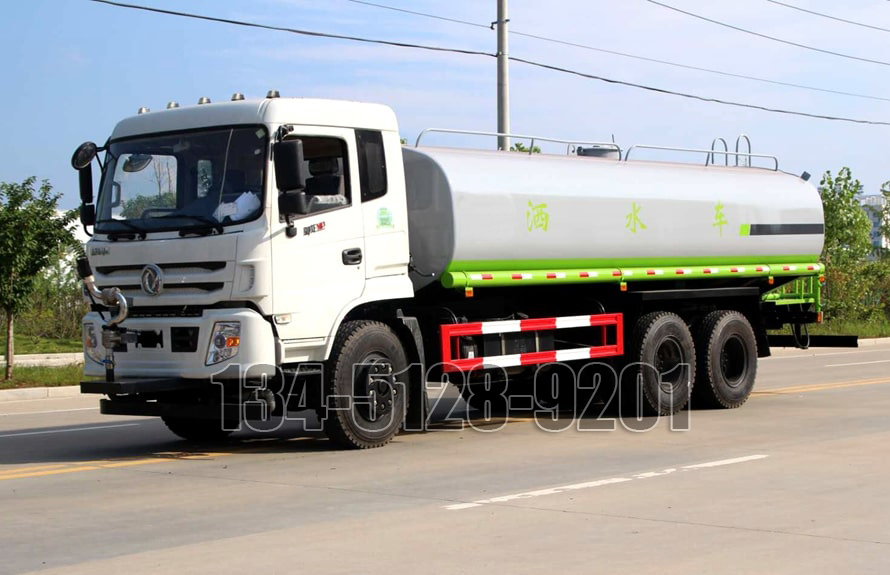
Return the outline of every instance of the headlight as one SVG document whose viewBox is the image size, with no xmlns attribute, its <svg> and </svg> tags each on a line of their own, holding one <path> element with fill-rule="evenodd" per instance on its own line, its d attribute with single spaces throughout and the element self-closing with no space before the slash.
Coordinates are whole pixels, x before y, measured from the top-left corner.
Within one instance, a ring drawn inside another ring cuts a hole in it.
<svg viewBox="0 0 890 575">
<path fill-rule="evenodd" d="M 89 358 L 99 364 L 103 364 L 103 355 L 99 348 L 100 341 L 97 335 L 97 331 L 94 325 L 89 323 L 84 323 L 82 327 L 83 343 L 84 349 Z"/>
<path fill-rule="evenodd" d="M 206 365 L 213 365 L 235 357 L 237 355 L 240 344 L 240 338 L 241 326 L 240 322 L 215 322 L 210 341 L 206 362 Z"/>
</svg>

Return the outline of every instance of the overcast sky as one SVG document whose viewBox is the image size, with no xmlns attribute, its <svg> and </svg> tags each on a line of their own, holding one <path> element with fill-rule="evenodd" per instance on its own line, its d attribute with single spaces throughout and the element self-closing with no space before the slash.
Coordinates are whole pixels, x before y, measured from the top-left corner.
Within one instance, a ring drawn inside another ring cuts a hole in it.
<svg viewBox="0 0 890 575">
<path fill-rule="evenodd" d="M 223 101 L 236 91 L 258 98 L 274 87 L 284 96 L 338 98 L 384 103 L 396 109 L 402 135 L 412 141 L 424 127 L 496 130 L 496 62 L 490 57 L 439 53 L 293 35 L 135 11 L 82 0 L 33 0 L 5 4 L 0 29 L 3 77 L 0 100 L 4 114 L 0 160 L 0 181 L 19 181 L 31 175 L 47 179 L 64 195 L 63 208 L 77 206 L 76 176 L 69 163 L 72 150 L 85 139 L 103 143 L 117 121 L 144 106 L 159 110 L 170 100 L 193 105 L 201 96 Z M 869 126 L 789 116 L 684 99 L 512 63 L 511 68 L 512 132 L 593 141 L 616 140 L 620 145 L 647 144 L 705 148 L 719 135 L 733 147 L 738 134 L 749 134 L 756 152 L 779 155 L 781 168 L 797 174 L 807 169 L 817 181 L 823 172 L 849 166 L 871 194 L 890 178 L 890 126 Z M 510 0 L 511 30 L 701 67 L 889 99 L 890 66 L 861 62 L 784 45 L 700 21 L 642 0 Z M 512 35 L 510 55 L 605 77 L 704 96 L 804 112 L 890 122 L 890 102 L 829 94 L 718 76 Z M 131 0 L 146 5 L 303 29 L 489 52 L 496 51 L 496 34 L 488 29 L 419 17 L 342 0 L 144 0 Z M 765 34 L 824 49 L 890 63 L 890 34 L 798 12 L 763 0 L 661 0 L 673 6 Z M 379 3 L 487 25 L 496 18 L 496 0 L 374 0 Z M 890 29 L 890 2 L 883 0 L 784 0 L 789 4 Z M 474 144 L 493 147 L 495 141 L 480 139 Z"/>
</svg>

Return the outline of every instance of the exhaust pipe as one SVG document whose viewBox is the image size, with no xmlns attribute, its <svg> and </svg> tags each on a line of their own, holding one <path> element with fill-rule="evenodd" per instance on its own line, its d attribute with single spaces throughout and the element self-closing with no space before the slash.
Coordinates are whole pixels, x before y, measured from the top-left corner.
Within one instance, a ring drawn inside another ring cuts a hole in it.
<svg viewBox="0 0 890 575">
<path fill-rule="evenodd" d="M 97 300 L 109 307 L 117 307 L 118 311 L 117 316 L 108 321 L 108 325 L 112 326 L 117 325 L 124 321 L 128 314 L 128 304 L 126 298 L 118 287 L 106 288 L 101 290 L 96 286 L 94 277 L 88 259 L 84 257 L 77 258 L 77 272 L 88 292 L 94 300 Z"/>
</svg>

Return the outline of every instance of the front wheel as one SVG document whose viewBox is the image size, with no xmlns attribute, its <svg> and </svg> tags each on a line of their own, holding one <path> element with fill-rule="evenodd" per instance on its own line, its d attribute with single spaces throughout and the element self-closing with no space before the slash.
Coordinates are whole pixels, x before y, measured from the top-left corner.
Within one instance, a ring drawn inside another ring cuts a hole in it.
<svg viewBox="0 0 890 575">
<path fill-rule="evenodd" d="M 234 431 L 225 429 L 221 419 L 197 419 L 170 417 L 164 416 L 162 420 L 171 432 L 186 440 L 193 441 L 201 441 L 206 442 L 221 441 L 227 438 Z"/>
<path fill-rule="evenodd" d="M 383 446 L 395 436 L 405 418 L 407 401 L 407 357 L 398 336 L 384 323 L 362 320 L 345 322 L 339 330 L 325 375 L 324 403 L 319 409 L 319 417 L 329 438 L 343 447 L 355 449 L 365 449 Z"/>
</svg>

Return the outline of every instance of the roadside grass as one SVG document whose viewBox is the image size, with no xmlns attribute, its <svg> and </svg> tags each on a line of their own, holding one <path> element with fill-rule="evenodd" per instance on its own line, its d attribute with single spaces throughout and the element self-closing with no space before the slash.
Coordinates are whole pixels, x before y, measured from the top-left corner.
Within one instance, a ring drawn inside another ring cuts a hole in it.
<svg viewBox="0 0 890 575">
<path fill-rule="evenodd" d="M 869 321 L 852 321 L 840 319 L 826 321 L 824 324 L 816 324 L 810 325 L 809 332 L 814 335 L 856 335 L 862 338 L 871 338 L 890 337 L 890 320 L 885 319 Z"/>
<path fill-rule="evenodd" d="M 16 355 L 25 354 L 59 353 L 78 352 L 82 351 L 82 343 L 80 339 L 52 339 L 16 334 L 14 337 L 14 352 Z M 0 339 L 0 354 L 4 354 L 6 347 L 6 340 L 5 336 Z"/>
<path fill-rule="evenodd" d="M 14 367 L 12 379 L 7 381 L 0 378 L 0 390 L 36 387 L 54 387 L 76 385 L 81 382 L 84 367 L 78 363 L 61 367 Z"/>
</svg>

